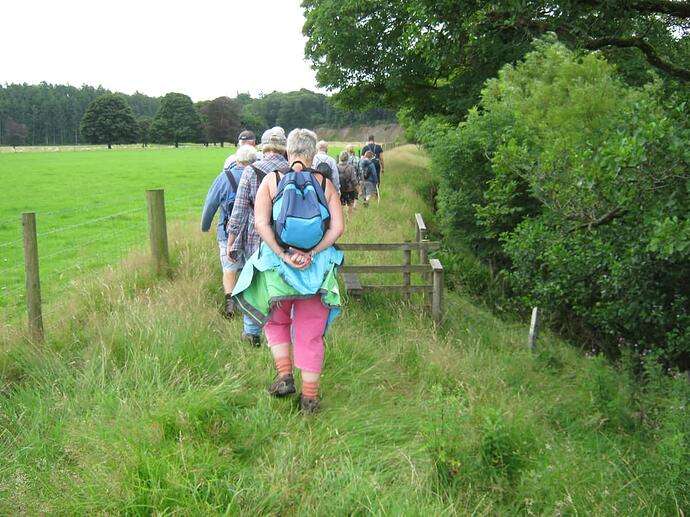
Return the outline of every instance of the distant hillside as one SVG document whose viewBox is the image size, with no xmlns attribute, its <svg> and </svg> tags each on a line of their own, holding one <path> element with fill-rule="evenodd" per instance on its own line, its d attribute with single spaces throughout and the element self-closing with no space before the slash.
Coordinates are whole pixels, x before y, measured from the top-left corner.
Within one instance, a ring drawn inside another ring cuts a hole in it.
<svg viewBox="0 0 690 517">
<path fill-rule="evenodd" d="M 319 127 L 314 129 L 318 136 L 323 139 L 331 141 L 346 142 L 365 142 L 369 135 L 374 135 L 376 142 L 397 142 L 401 143 L 405 141 L 403 133 L 403 128 L 398 124 L 380 124 L 382 125 L 364 126 L 357 126 L 338 128 Z"/>
</svg>

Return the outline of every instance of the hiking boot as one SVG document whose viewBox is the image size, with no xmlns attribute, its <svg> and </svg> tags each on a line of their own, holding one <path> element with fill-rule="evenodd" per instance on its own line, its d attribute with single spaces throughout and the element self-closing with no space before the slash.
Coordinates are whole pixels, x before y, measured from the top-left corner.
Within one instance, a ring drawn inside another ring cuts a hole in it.
<svg viewBox="0 0 690 517">
<path fill-rule="evenodd" d="M 294 378 L 292 374 L 288 374 L 283 377 L 278 376 L 268 389 L 269 394 L 276 397 L 284 397 L 288 395 L 294 394 L 296 391 L 295 387 Z"/>
<path fill-rule="evenodd" d="M 304 397 L 300 392 L 299 397 L 299 404 L 301 412 L 305 415 L 311 415 L 316 414 L 319 410 L 319 406 L 320 404 L 318 399 L 313 399 Z"/>
<path fill-rule="evenodd" d="M 235 303 L 231 298 L 227 298 L 225 301 L 223 314 L 225 318 L 230 319 L 231 319 L 237 315 Z"/>
<path fill-rule="evenodd" d="M 241 339 L 242 339 L 249 342 L 252 346 L 259 347 L 261 346 L 261 336 L 259 335 L 246 334 L 243 330 L 241 334 Z"/>
</svg>

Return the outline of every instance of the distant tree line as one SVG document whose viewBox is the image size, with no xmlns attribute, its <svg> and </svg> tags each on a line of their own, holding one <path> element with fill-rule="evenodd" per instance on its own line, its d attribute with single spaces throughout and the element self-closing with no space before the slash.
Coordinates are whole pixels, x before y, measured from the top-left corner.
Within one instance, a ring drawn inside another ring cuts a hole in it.
<svg viewBox="0 0 690 517">
<path fill-rule="evenodd" d="M 327 96 L 304 89 L 287 93 L 276 92 L 257 98 L 242 93 L 233 99 L 226 97 L 194 103 L 184 94 L 170 93 L 160 98 L 147 96 L 138 92 L 132 95 L 116 94 L 102 87 L 54 85 L 43 82 L 37 85 L 19 84 L 0 85 L 0 145 L 71 145 L 83 143 L 103 143 L 110 144 L 139 142 L 145 145 L 151 142 L 177 144 L 181 142 L 220 143 L 234 140 L 241 129 L 251 129 L 257 133 L 275 125 L 281 125 L 287 130 L 296 127 L 315 127 L 320 126 L 339 127 L 362 124 L 391 123 L 397 121 L 394 112 L 382 109 L 371 109 L 359 112 L 339 110 Z M 93 106 L 93 113 L 85 119 L 89 106 Z"/>
</svg>

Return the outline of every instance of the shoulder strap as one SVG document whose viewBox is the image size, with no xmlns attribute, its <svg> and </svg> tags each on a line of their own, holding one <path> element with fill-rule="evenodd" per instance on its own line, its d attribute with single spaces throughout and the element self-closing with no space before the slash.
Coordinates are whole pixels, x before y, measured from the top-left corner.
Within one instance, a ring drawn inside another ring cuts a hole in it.
<svg viewBox="0 0 690 517">
<path fill-rule="evenodd" d="M 276 186 L 277 188 L 279 184 L 281 179 L 280 176 L 280 174 L 278 170 L 275 170 L 274 172 L 276 179 Z"/>
<path fill-rule="evenodd" d="M 260 183 L 266 175 L 266 173 L 261 170 L 257 168 L 253 165 L 250 165 L 250 166 L 254 171 Z"/>
<path fill-rule="evenodd" d="M 230 170 L 226 170 L 224 171 L 225 173 L 227 178 L 230 183 L 233 190 L 233 192 L 237 193 L 238 187 L 237 183 L 234 177 L 234 176 Z"/>
</svg>

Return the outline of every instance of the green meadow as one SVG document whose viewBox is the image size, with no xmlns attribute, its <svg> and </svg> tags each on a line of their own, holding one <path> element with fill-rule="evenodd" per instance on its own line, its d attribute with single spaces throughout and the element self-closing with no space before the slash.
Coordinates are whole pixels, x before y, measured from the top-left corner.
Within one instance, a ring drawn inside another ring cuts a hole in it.
<svg viewBox="0 0 690 517">
<path fill-rule="evenodd" d="M 69 281 L 86 273 L 119 263 L 132 247 L 143 246 L 147 244 L 145 189 L 165 188 L 167 216 L 170 220 L 201 212 L 206 191 L 226 158 L 235 149 L 231 147 L 191 147 L 175 149 L 170 148 L 94 150 L 70 151 L 68 147 L 56 152 L 30 152 L 0 154 L 0 181 L 4 187 L 0 210 L 0 308 L 4 307 L 6 317 L 23 304 L 23 255 L 21 229 L 21 213 L 31 211 L 36 213 L 43 299 L 48 303 L 63 294 L 69 286 Z"/>
<path fill-rule="evenodd" d="M 239 339 L 241 320 L 226 321 L 220 313 L 222 293 L 216 249 L 191 218 L 169 225 L 173 274 L 163 279 L 152 276 L 143 249 L 126 256 L 120 267 L 74 283 L 63 305 L 67 320 L 48 326 L 46 344 L 32 347 L 18 334 L 7 333 L 0 342 L 0 515 L 653 515 L 688 515 L 690 507 L 688 388 L 686 378 L 662 375 L 654 362 L 612 365 L 600 357 L 587 356 L 544 330 L 534 354 L 525 349 L 528 321 L 497 317 L 465 296 L 466 285 L 447 292 L 445 323 L 435 327 L 420 310 L 422 300 L 378 294 L 344 301 L 344 312 L 328 333 L 322 385 L 322 412 L 312 418 L 299 415 L 294 398 L 272 399 L 265 390 L 275 374 L 268 349 L 250 347 Z M 389 151 L 380 207 L 359 208 L 347 226 L 344 242 L 396 241 L 413 238 L 413 214 L 421 211 L 431 228 L 435 227 L 428 198 L 428 162 L 413 146 Z M 400 263 L 401 256 L 347 254 L 348 263 Z"/>
</svg>

